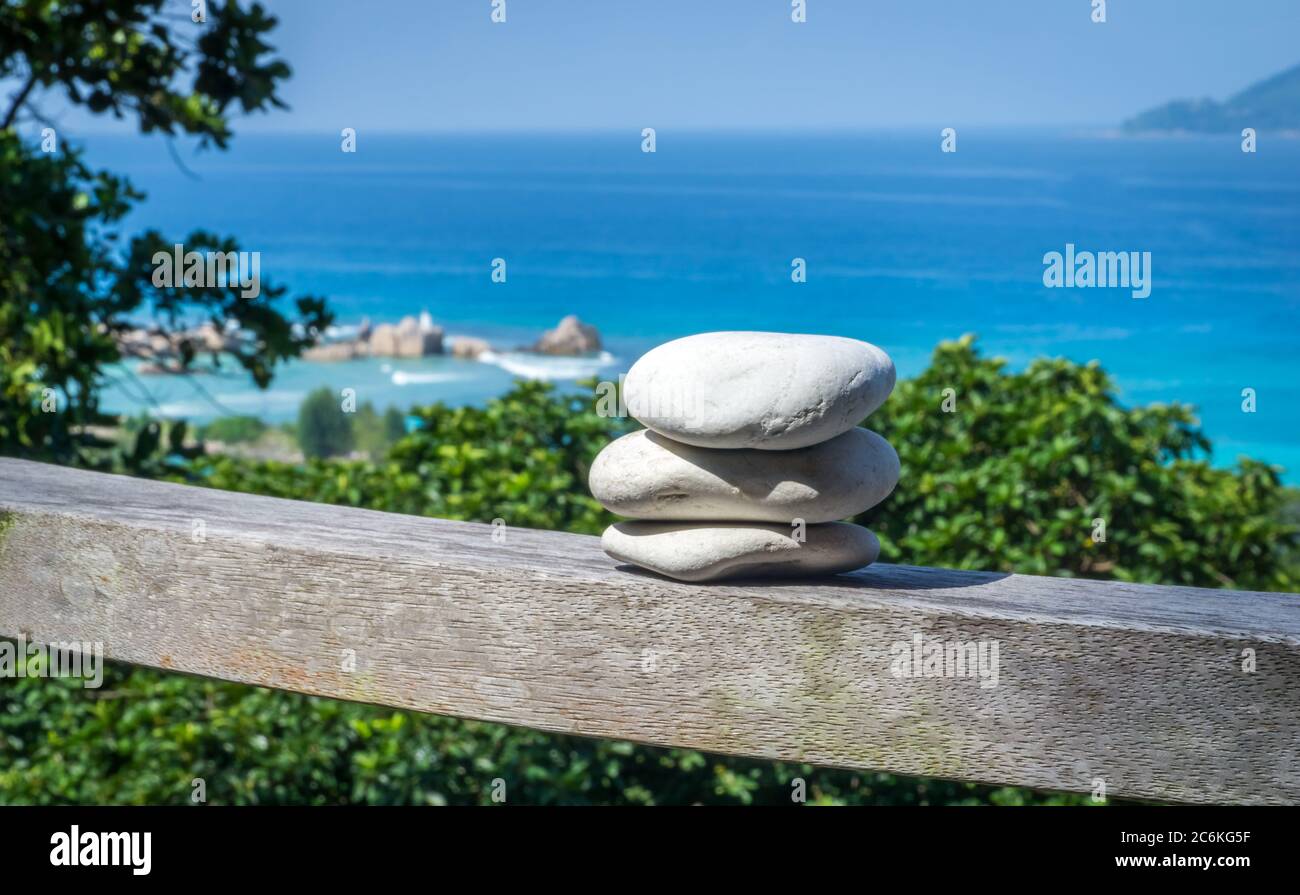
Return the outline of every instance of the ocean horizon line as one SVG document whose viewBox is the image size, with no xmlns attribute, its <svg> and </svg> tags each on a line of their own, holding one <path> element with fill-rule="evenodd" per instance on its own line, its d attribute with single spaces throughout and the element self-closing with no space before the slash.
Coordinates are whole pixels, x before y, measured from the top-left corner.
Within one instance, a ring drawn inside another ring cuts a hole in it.
<svg viewBox="0 0 1300 895">
<path fill-rule="evenodd" d="M 626 135 L 630 130 L 639 133 L 643 127 L 654 127 L 657 131 L 696 136 L 797 136 L 846 137 L 881 134 L 938 132 L 948 127 L 980 133 L 1018 133 L 1099 134 L 1120 133 L 1119 125 L 1113 122 L 1007 123 L 975 123 L 955 121 L 936 121 L 932 123 L 849 125 L 778 125 L 720 126 L 680 125 L 647 121 L 625 125 L 600 125 L 585 127 L 417 128 L 369 128 L 346 123 L 341 120 L 339 128 L 350 127 L 371 137 L 416 137 L 605 136 Z M 340 131 L 316 129 L 255 129 L 249 130 L 233 130 L 231 142 L 249 138 L 338 137 Z M 147 139 L 159 136 L 178 141 L 197 139 L 187 135 L 143 134 L 138 131 L 115 128 L 80 129 L 67 128 L 66 132 L 77 138 L 100 138 L 105 137 Z M 1193 134 L 1213 138 L 1224 136 L 1213 134 Z M 1151 135 L 1131 135 L 1137 138 Z"/>
</svg>

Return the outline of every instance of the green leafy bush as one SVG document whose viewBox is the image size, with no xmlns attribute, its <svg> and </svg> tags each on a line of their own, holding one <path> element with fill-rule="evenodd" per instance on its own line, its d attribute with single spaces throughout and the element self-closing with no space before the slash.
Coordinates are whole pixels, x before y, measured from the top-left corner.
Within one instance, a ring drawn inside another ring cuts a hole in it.
<svg viewBox="0 0 1300 895">
<path fill-rule="evenodd" d="M 414 410 L 422 429 L 396 442 L 385 461 L 315 460 L 300 464 L 209 456 L 192 463 L 192 475 L 179 478 L 220 488 L 420 515 L 487 522 L 502 517 L 510 526 L 598 533 L 612 518 L 586 492 L 586 473 L 595 454 L 615 435 L 631 428 L 626 421 L 599 417 L 591 409 L 589 400 L 556 394 L 548 384 L 521 382 L 508 394 L 480 408 L 437 405 Z M 330 393 L 332 413 L 340 418 L 335 400 Z"/>
<path fill-rule="evenodd" d="M 395 407 L 389 406 L 382 415 L 377 412 L 371 402 L 364 402 L 351 417 L 356 448 L 363 452 L 372 460 L 380 460 L 384 458 L 391 447 L 406 434 L 405 415 Z"/>
<path fill-rule="evenodd" d="M 92 427 L 113 424 L 99 409 L 100 392 L 106 380 L 131 377 L 118 362 L 127 354 L 142 355 L 174 371 L 191 371 L 205 344 L 191 327 L 206 321 L 219 333 L 237 324 L 239 339 L 227 340 L 224 354 L 264 388 L 279 363 L 299 355 L 334 319 L 320 298 L 305 295 L 289 303 L 286 287 L 262 280 L 255 292 L 224 282 L 193 285 L 154 283 L 155 253 L 169 256 L 177 239 L 149 230 L 125 241 L 120 228 L 135 203 L 145 198 L 126 179 L 87 167 L 82 153 L 61 136 L 39 146 L 19 137 L 19 125 L 50 123 L 40 107 L 51 100 L 134 122 L 142 134 L 188 135 L 202 147 L 228 147 L 230 116 L 286 108 L 277 91 L 291 71 L 267 40 L 278 24 L 260 3 L 210 0 L 212 26 L 197 30 L 163 0 L 96 0 L 92 2 L 0 2 L 0 82 L 7 86 L 0 104 L 0 453 L 89 465 L 109 465 L 116 458 Z M 238 252 L 236 241 L 199 229 L 183 238 L 188 251 Z M 149 329 L 148 349 L 123 335 L 145 322 Z M 157 429 L 145 432 L 145 448 L 163 435 Z"/>
<path fill-rule="evenodd" d="M 1127 409 L 1116 403 L 1112 381 L 1096 363 L 1081 365 L 1063 360 L 1037 360 L 1021 373 L 1008 373 L 1002 361 L 979 358 L 971 337 L 938 346 L 930 367 L 918 378 L 900 383 L 894 394 L 867 423 L 897 448 L 903 468 L 901 483 L 888 500 L 857 519 L 878 531 L 886 560 L 916 564 L 1183 585 L 1284 591 L 1296 589 L 1297 573 L 1288 556 L 1298 529 L 1282 515 L 1288 496 L 1274 467 L 1241 457 L 1235 470 L 1216 469 L 1198 457 L 1211 448 L 1188 406 L 1173 404 Z M 952 389 L 954 412 L 944 412 L 945 389 Z M 1097 520 L 1104 520 L 1104 541 L 1094 541 Z"/>
<path fill-rule="evenodd" d="M 348 454 L 356 443 L 352 419 L 343 410 L 334 390 L 327 388 L 318 388 L 307 395 L 300 407 L 296 432 L 304 458 L 319 459 Z"/>
<path fill-rule="evenodd" d="M 269 426 L 258 417 L 239 415 L 219 418 L 201 427 L 198 434 L 201 439 L 216 441 L 229 444 L 253 442 L 263 435 Z"/>
</svg>

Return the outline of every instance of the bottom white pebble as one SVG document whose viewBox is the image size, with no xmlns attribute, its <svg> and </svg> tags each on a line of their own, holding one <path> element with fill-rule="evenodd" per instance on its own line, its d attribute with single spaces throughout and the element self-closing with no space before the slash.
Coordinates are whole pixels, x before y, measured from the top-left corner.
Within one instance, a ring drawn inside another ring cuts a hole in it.
<svg viewBox="0 0 1300 895">
<path fill-rule="evenodd" d="M 759 523 L 631 521 L 613 524 L 602 534 L 602 548 L 610 557 L 683 581 L 696 582 L 745 577 L 809 577 L 844 573 L 873 563 L 879 554 L 879 541 L 869 529 L 849 523 L 835 522 L 805 526 L 803 542 L 795 538 L 796 530 L 793 526 Z"/>
</svg>

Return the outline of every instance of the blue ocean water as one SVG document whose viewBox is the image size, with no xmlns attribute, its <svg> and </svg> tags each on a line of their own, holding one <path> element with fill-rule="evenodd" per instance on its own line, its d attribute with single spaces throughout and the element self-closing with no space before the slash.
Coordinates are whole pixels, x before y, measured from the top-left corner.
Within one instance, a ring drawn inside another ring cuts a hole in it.
<svg viewBox="0 0 1300 895">
<path fill-rule="evenodd" d="M 356 154 L 342 153 L 338 136 L 240 136 L 229 153 L 178 151 L 197 179 L 182 172 L 159 139 L 100 136 L 87 139 L 90 162 L 127 174 L 150 195 L 129 220 L 130 230 L 154 226 L 177 239 L 199 227 L 236 236 L 246 250 L 261 252 L 262 277 L 329 298 L 343 323 L 391 321 L 427 308 L 450 333 L 485 335 L 506 346 L 528 342 L 567 313 L 576 313 L 604 333 L 614 359 L 600 371 L 612 377 L 659 341 L 695 332 L 733 328 L 828 333 L 867 339 L 888 350 L 904 376 L 921 371 L 938 341 L 976 332 L 982 350 L 1021 366 L 1042 355 L 1099 361 L 1114 375 L 1125 404 L 1178 401 L 1195 404 L 1222 466 L 1243 454 L 1285 465 L 1291 482 L 1300 481 L 1300 389 L 1296 346 L 1300 300 L 1300 141 L 1262 139 L 1258 154 L 1242 154 L 1237 137 L 1128 139 L 1085 133 L 962 131 L 957 153 L 941 153 L 938 131 L 851 134 L 659 134 L 656 153 L 642 153 L 639 134 L 359 136 Z M 303 392 L 321 383 L 353 387 L 378 405 L 481 401 L 508 388 L 511 372 L 492 364 L 436 358 L 420 361 L 334 365 L 294 363 L 265 395 L 232 378 L 210 377 L 200 386 L 224 408 L 279 418 L 291 417 Z M 1043 287 L 1043 255 L 1069 243 L 1081 250 L 1151 252 L 1153 289 L 1149 298 L 1135 300 L 1127 289 L 1050 289 Z M 220 412 L 188 382 L 140 377 L 165 411 L 201 419 Z M 125 387 L 110 391 L 110 410 L 141 409 L 139 394 Z M 806 258 L 807 283 L 791 282 L 791 260 Z M 1242 389 L 1256 389 L 1257 412 L 1242 413 Z M 506 259 L 507 282 L 492 283 L 491 262 Z M 563 380 L 600 366 L 551 371 Z"/>
</svg>

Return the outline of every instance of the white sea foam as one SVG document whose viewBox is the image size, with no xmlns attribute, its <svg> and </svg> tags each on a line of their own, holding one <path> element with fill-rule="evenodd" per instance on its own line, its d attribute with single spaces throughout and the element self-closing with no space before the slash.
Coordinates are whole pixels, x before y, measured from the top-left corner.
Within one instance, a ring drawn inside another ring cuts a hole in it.
<svg viewBox="0 0 1300 895">
<path fill-rule="evenodd" d="M 391 373 L 391 381 L 393 385 L 400 386 L 458 381 L 466 377 L 450 373 L 420 372 L 410 372 L 398 370 Z"/>
<path fill-rule="evenodd" d="M 576 380 L 595 375 L 601 370 L 613 365 L 616 359 L 611 353 L 604 351 L 593 357 L 562 357 L 523 352 L 498 352 L 486 351 L 478 356 L 478 361 L 498 366 L 516 376 L 532 380 Z"/>
</svg>

